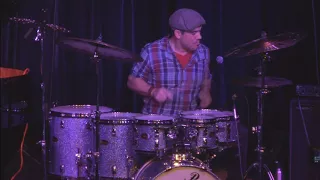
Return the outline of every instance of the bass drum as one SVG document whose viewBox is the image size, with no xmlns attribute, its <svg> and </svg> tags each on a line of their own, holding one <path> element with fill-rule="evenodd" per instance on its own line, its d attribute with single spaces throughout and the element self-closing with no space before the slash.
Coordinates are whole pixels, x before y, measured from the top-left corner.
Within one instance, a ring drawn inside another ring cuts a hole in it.
<svg viewBox="0 0 320 180">
<path fill-rule="evenodd" d="M 155 158 L 149 161 L 144 165 L 143 165 L 134 178 L 134 180 L 156 180 L 183 179 L 211 180 L 221 180 L 216 175 L 209 171 L 204 168 L 203 162 L 195 158 L 191 160 L 176 161 L 172 161 L 172 156 L 167 156 L 164 158 Z"/>
</svg>

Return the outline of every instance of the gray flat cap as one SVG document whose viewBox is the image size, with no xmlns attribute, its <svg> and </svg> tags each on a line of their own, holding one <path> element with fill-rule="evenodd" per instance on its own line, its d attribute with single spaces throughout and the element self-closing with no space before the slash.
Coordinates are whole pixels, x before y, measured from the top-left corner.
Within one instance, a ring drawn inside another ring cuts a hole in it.
<svg viewBox="0 0 320 180">
<path fill-rule="evenodd" d="M 176 29 L 186 31 L 191 31 L 196 28 L 202 25 L 206 24 L 206 22 L 202 16 L 198 12 L 191 9 L 183 8 L 181 9 L 179 9 L 172 14 L 169 19 L 169 24 L 172 29 Z"/>
</svg>

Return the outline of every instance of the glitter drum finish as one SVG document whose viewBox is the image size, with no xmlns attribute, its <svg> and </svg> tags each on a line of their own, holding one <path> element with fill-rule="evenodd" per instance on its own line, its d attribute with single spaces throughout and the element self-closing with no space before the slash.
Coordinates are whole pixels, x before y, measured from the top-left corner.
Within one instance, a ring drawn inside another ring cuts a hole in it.
<svg viewBox="0 0 320 180">
<path fill-rule="evenodd" d="M 89 177 L 94 175 L 93 167 L 94 165 L 94 159 L 93 155 L 94 149 L 95 136 L 93 119 L 96 106 L 92 105 L 67 105 L 65 106 L 61 106 L 55 107 L 50 110 L 49 126 L 48 153 L 48 173 L 59 176 L 72 178 L 85 177 Z M 111 108 L 100 106 L 100 112 L 103 113 L 112 112 Z"/>
<path fill-rule="evenodd" d="M 135 121 L 136 121 L 135 125 L 136 135 L 135 135 L 137 143 L 135 147 L 136 152 L 143 153 L 157 154 L 159 155 L 164 153 L 168 150 L 172 149 L 172 138 L 173 140 L 175 135 L 174 132 L 174 117 L 170 116 L 151 114 L 147 115 L 137 116 Z"/>
<path fill-rule="evenodd" d="M 214 109 L 198 109 L 200 110 L 189 111 L 185 111 L 181 113 L 181 119 L 182 123 L 192 124 L 191 127 L 197 126 L 200 131 L 201 132 L 203 131 L 208 133 L 201 133 L 199 135 L 206 134 L 207 137 L 197 137 L 205 140 L 203 141 L 207 141 L 208 148 L 215 148 L 221 146 L 232 144 L 237 141 L 237 125 L 238 121 L 234 119 L 234 113 L 230 111 L 222 111 Z"/>
<path fill-rule="evenodd" d="M 100 177 L 109 178 L 128 179 L 134 175 L 134 160 L 135 154 L 134 147 L 135 143 L 134 138 L 134 118 L 140 114 L 135 113 L 123 112 L 112 112 L 110 113 L 106 113 L 101 115 L 100 134 L 100 158 L 99 165 L 100 163 L 99 171 Z"/>
</svg>

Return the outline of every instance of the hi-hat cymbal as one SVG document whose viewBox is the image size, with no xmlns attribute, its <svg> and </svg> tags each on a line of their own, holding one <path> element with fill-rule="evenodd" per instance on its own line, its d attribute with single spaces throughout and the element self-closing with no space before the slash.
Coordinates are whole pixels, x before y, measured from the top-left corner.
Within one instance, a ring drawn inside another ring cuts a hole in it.
<svg viewBox="0 0 320 180">
<path fill-rule="evenodd" d="M 263 53 L 277 50 L 289 47 L 294 45 L 305 37 L 305 35 L 302 35 L 298 33 L 288 32 L 290 33 L 284 33 L 274 36 L 270 37 L 262 36 L 262 38 L 257 39 L 239 46 L 232 49 L 225 53 L 224 57 L 242 57 L 254 55 L 261 53 Z"/>
<path fill-rule="evenodd" d="M 88 55 L 92 55 L 93 56 L 96 52 L 97 54 L 100 59 L 111 59 L 125 61 L 133 62 L 134 61 L 142 61 L 142 58 L 128 51 L 112 45 L 103 42 L 98 40 L 92 40 L 77 38 L 63 38 L 65 39 L 60 39 L 58 43 L 62 46 L 69 48 Z"/>
<path fill-rule="evenodd" d="M 45 24 L 38 22 L 38 21 L 26 18 L 21 18 L 13 17 L 8 19 L 10 20 L 17 23 L 24 24 L 30 24 L 34 26 L 39 26 L 43 25 L 48 28 L 52 29 L 53 31 L 57 31 L 61 32 L 68 33 L 71 31 L 63 27 L 57 25 L 51 24 Z"/>
<path fill-rule="evenodd" d="M 274 77 L 266 76 L 264 79 L 264 87 L 262 88 L 273 88 L 289 85 L 293 84 L 292 83 L 292 81 L 288 80 L 289 79 Z M 239 84 L 244 86 L 251 87 L 261 88 L 262 82 L 262 78 L 261 76 L 259 77 L 250 77 L 245 79 L 239 80 L 237 80 L 236 79 L 235 84 Z"/>
</svg>

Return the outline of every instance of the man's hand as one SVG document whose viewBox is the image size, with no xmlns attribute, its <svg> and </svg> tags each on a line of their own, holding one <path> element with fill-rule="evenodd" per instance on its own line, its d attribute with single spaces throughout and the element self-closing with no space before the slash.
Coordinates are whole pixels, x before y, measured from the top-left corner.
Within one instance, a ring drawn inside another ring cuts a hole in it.
<svg viewBox="0 0 320 180">
<path fill-rule="evenodd" d="M 206 108 L 211 104 L 212 100 L 211 96 L 210 91 L 206 91 L 202 90 L 202 92 L 201 90 L 199 95 L 200 103 L 200 108 Z"/>
<path fill-rule="evenodd" d="M 168 100 L 172 100 L 173 98 L 173 94 L 168 90 L 164 88 L 155 88 L 151 93 L 151 95 L 157 102 L 162 103 Z"/>
</svg>

